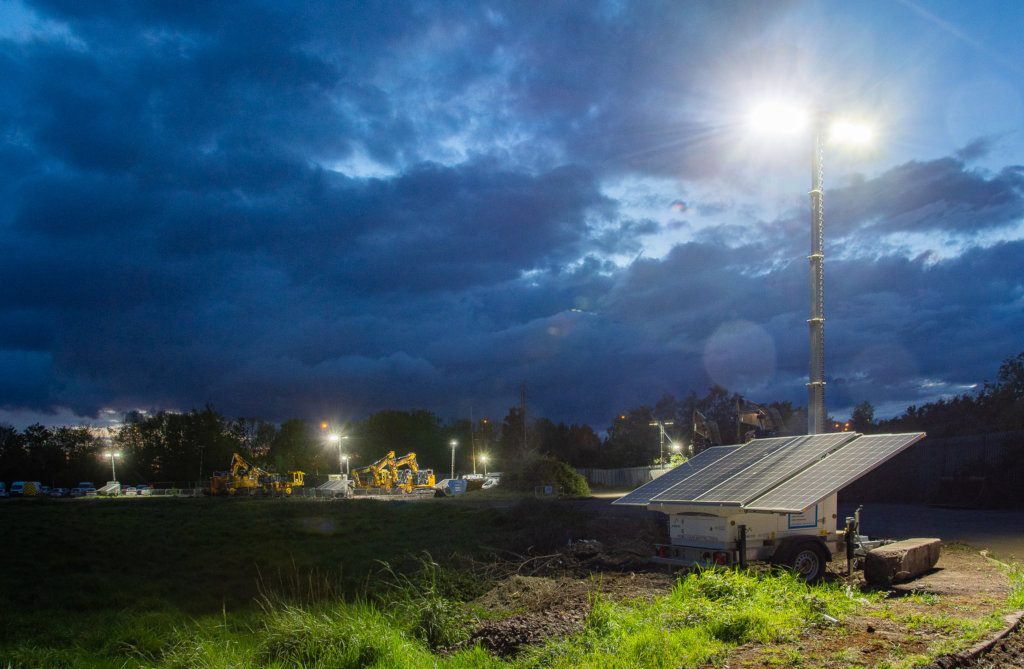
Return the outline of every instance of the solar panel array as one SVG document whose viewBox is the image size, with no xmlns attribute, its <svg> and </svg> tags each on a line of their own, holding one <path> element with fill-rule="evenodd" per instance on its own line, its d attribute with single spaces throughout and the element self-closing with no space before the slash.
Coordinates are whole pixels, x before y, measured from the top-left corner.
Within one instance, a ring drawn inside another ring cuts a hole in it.
<svg viewBox="0 0 1024 669">
<path fill-rule="evenodd" d="M 787 445 L 769 457 L 756 462 L 739 473 L 696 498 L 698 503 L 710 503 L 743 505 L 805 468 L 819 460 L 827 454 L 856 438 L 856 433 L 835 433 L 819 435 L 798 437 L 794 442 Z"/>
<path fill-rule="evenodd" d="M 746 508 L 756 510 L 799 512 L 824 497 L 846 486 L 924 437 L 923 433 L 862 436 L 779 486 L 752 501 Z"/>
<path fill-rule="evenodd" d="M 692 476 L 651 499 L 653 502 L 672 503 L 691 502 L 765 458 L 790 445 L 800 437 L 780 437 L 754 440 L 736 450 L 728 456 L 720 459 L 703 470 L 699 476 Z"/>
<path fill-rule="evenodd" d="M 685 479 L 701 471 L 708 466 L 736 450 L 738 445 L 710 447 L 650 482 L 636 489 L 625 496 L 614 501 L 613 504 L 646 506 L 654 495 L 661 493 Z"/>
<path fill-rule="evenodd" d="M 613 503 L 629 505 L 670 504 L 732 506 L 761 511 L 798 512 L 847 485 L 924 437 L 923 433 L 866 436 L 855 433 L 828 434 L 756 439 L 747 444 L 709 449 L 653 481 L 640 487 Z"/>
</svg>

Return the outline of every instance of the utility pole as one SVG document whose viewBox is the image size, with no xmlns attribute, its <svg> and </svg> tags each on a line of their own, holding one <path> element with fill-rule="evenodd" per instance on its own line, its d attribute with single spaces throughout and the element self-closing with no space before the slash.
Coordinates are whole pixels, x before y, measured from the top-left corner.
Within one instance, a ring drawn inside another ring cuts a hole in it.
<svg viewBox="0 0 1024 669">
<path fill-rule="evenodd" d="M 473 470 L 473 475 L 476 475 L 476 465 L 475 442 L 475 427 L 472 404 L 470 407 L 470 425 L 471 447 L 472 464 Z"/>
<path fill-rule="evenodd" d="M 521 386 L 521 391 L 520 404 L 522 424 L 522 447 L 524 456 L 528 449 L 527 424 L 526 385 L 524 381 Z"/>
</svg>

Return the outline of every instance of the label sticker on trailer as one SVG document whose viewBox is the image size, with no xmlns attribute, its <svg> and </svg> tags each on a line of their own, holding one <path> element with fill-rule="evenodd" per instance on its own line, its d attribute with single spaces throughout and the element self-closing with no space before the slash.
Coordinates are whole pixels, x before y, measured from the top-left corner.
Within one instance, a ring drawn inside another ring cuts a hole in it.
<svg viewBox="0 0 1024 669">
<path fill-rule="evenodd" d="M 815 528 L 818 524 L 818 506 L 816 503 L 813 507 L 809 507 L 798 513 L 793 513 L 787 514 L 788 520 L 788 529 L 796 529 Z"/>
</svg>

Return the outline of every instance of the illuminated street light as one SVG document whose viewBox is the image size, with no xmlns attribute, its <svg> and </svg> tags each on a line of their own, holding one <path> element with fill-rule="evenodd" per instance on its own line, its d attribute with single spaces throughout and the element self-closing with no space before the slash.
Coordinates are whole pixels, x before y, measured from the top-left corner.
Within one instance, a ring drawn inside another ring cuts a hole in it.
<svg viewBox="0 0 1024 669">
<path fill-rule="evenodd" d="M 828 139 L 847 144 L 865 144 L 871 140 L 873 133 L 866 125 L 843 119 L 833 119 L 824 112 L 807 113 L 799 108 L 772 103 L 756 107 L 749 124 L 756 132 L 780 135 L 795 135 L 805 128 L 809 119 L 813 136 L 810 201 L 811 205 L 811 252 L 808 257 L 810 266 L 809 369 L 807 434 L 816 434 L 825 432 L 824 371 L 824 290 L 823 267 L 824 262 L 823 167 L 823 153 L 827 131 Z"/>
<path fill-rule="evenodd" d="M 111 481 L 117 481 L 116 474 L 115 460 L 120 457 L 121 457 L 121 453 L 118 451 L 109 451 L 105 453 L 102 456 L 110 459 L 112 470 L 112 474 Z"/>
<path fill-rule="evenodd" d="M 665 468 L 664 451 L 664 446 L 666 437 L 665 426 L 670 426 L 674 425 L 674 421 L 653 421 L 648 424 L 650 426 L 659 428 L 659 462 L 661 467 Z"/>
<path fill-rule="evenodd" d="M 338 448 L 339 468 L 339 472 L 348 473 L 348 456 L 343 454 L 342 449 L 342 440 L 349 439 L 348 435 L 343 435 L 333 432 L 328 434 L 326 438 L 329 443 L 336 444 Z M 326 430 L 327 423 L 322 423 L 321 428 Z"/>
<path fill-rule="evenodd" d="M 484 476 L 488 475 L 487 466 L 488 456 L 485 454 L 480 454 L 479 459 L 484 468 Z"/>
<path fill-rule="evenodd" d="M 450 478 L 454 480 L 454 466 L 455 450 L 458 444 L 457 440 L 453 439 L 450 441 L 451 453 L 451 471 Z"/>
</svg>

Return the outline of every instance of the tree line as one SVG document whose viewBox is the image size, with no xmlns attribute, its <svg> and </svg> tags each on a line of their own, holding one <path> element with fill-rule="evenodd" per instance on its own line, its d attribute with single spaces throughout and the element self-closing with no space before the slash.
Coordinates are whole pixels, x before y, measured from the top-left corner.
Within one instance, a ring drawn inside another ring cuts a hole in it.
<svg viewBox="0 0 1024 669">
<path fill-rule="evenodd" d="M 119 429 L 31 426 L 21 431 L 0 423 L 0 480 L 26 479 L 64 487 L 83 480 L 102 481 L 110 478 L 110 452 L 121 454 L 115 463 L 121 481 L 194 483 L 206 479 L 213 471 L 226 469 L 234 452 L 273 471 L 301 470 L 320 479 L 340 470 L 339 453 L 347 454 L 351 467 L 365 466 L 393 449 L 399 455 L 414 451 L 421 466 L 435 469 L 440 479 L 450 474 L 453 440 L 457 442 L 454 454 L 456 474 L 473 471 L 475 454 L 477 472 L 511 469 L 535 455 L 548 455 L 577 467 L 613 468 L 649 465 L 666 456 L 655 421 L 674 423 L 667 429 L 670 439 L 687 447 L 695 442 L 693 415 L 698 411 L 730 444 L 743 439 L 736 422 L 739 395 L 715 385 L 702 397 L 692 392 L 680 399 L 667 394 L 652 405 L 634 407 L 615 416 L 600 436 L 590 425 L 557 423 L 543 416 L 527 422 L 520 407 L 512 407 L 500 423 L 484 419 L 445 421 L 432 412 L 421 410 L 386 410 L 335 428 L 347 437 L 338 445 L 327 440 L 328 430 L 296 418 L 277 424 L 254 417 L 228 419 L 209 406 L 185 412 L 128 413 Z M 979 391 L 907 409 L 901 416 L 876 422 L 872 405 L 865 400 L 855 408 L 849 426 L 840 423 L 838 428 L 866 432 L 924 431 L 938 437 L 1024 429 L 1024 356 L 1024 352 L 1003 362 L 994 382 L 986 382 Z M 784 401 L 767 405 L 781 421 L 785 433 L 802 433 L 806 421 L 802 409 Z"/>
</svg>

